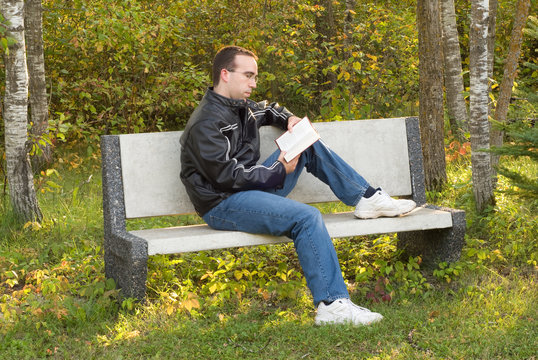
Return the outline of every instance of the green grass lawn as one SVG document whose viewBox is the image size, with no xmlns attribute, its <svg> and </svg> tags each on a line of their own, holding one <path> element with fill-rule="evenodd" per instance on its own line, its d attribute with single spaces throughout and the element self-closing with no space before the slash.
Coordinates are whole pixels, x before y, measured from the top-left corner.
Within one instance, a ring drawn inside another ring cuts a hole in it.
<svg viewBox="0 0 538 360">
<path fill-rule="evenodd" d="M 498 192 L 496 207 L 480 217 L 474 210 L 468 158 L 449 165 L 449 185 L 443 191 L 427 194 L 431 203 L 465 209 L 468 223 L 467 243 L 460 261 L 454 264 L 441 264 L 433 269 L 422 268 L 420 258 L 405 258 L 396 250 L 396 236 L 366 237 L 334 240 L 354 302 L 384 314 L 384 321 L 367 327 L 335 326 L 315 327 L 313 321 L 315 312 L 292 246 L 288 244 L 168 256 L 154 256 L 149 261 L 147 301 L 143 304 L 120 298 L 113 282 L 104 278 L 100 173 L 97 159 L 87 159 L 71 154 L 55 166 L 56 172 L 43 172 L 37 180 L 40 203 L 47 219 L 41 224 L 18 224 L 10 213 L 6 194 L 0 204 L 0 359 L 141 359 L 511 359 L 536 359 L 538 355 L 538 291 L 537 280 L 538 240 L 537 201 Z M 196 216 L 185 218 L 148 219 L 130 222 L 130 228 L 199 221 Z M 528 160 L 516 160 L 513 165 L 525 171 L 537 173 L 536 166 Z M 499 189 L 507 189 L 510 185 L 501 177 Z"/>
</svg>

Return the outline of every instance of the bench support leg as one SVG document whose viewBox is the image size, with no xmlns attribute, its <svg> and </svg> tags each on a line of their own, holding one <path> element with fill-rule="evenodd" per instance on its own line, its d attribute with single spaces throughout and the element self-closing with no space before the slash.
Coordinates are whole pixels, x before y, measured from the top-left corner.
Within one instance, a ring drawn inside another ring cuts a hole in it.
<svg viewBox="0 0 538 360">
<path fill-rule="evenodd" d="M 113 278 L 118 288 L 121 288 L 121 296 L 136 298 L 143 302 L 146 293 L 147 261 L 148 257 L 147 242 L 126 232 L 126 218 L 122 177 L 122 172 L 119 136 L 108 135 L 101 138 L 103 198 L 104 238 L 104 248 L 105 274 L 107 278 Z"/>
<path fill-rule="evenodd" d="M 127 246 L 121 249 L 108 247 L 105 239 L 105 273 L 107 278 L 113 278 L 118 286 L 121 290 L 121 296 L 124 298 L 135 298 L 143 302 L 146 294 L 147 266 L 148 257 L 147 254 L 147 245 L 138 241 L 131 242 L 121 241 L 116 242 L 122 243 Z"/>
<path fill-rule="evenodd" d="M 448 211 L 452 214 L 453 227 L 444 229 L 439 229 L 420 231 L 415 231 L 398 233 L 398 248 L 402 249 L 406 255 L 415 256 L 422 256 L 423 261 L 427 264 L 431 265 L 440 262 L 452 262 L 457 261 L 460 257 L 464 242 L 464 238 L 466 227 L 465 212 L 460 210 L 441 208 L 441 210 Z"/>
</svg>

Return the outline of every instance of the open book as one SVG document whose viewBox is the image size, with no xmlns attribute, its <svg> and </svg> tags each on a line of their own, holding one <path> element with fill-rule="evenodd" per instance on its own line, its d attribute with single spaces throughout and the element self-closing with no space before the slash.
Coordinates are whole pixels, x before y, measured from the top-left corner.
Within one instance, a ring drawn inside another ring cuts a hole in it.
<svg viewBox="0 0 538 360">
<path fill-rule="evenodd" d="M 289 162 L 318 140 L 320 139 L 320 135 L 316 131 L 307 117 L 305 117 L 295 125 L 292 132 L 287 131 L 275 140 L 277 145 L 281 151 L 286 151 L 285 160 Z"/>
</svg>

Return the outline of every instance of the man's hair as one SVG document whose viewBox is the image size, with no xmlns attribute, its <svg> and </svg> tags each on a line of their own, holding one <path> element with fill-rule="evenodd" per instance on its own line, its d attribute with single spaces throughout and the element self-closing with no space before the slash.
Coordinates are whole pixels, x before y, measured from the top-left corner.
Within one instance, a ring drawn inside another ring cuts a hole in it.
<svg viewBox="0 0 538 360">
<path fill-rule="evenodd" d="M 256 55 L 251 51 L 246 49 L 239 46 L 226 46 L 218 51 L 214 58 L 212 72 L 213 82 L 213 86 L 217 86 L 220 81 L 220 74 L 222 69 L 234 70 L 234 61 L 236 55 L 244 55 L 253 57 L 256 61 L 258 59 Z"/>
</svg>

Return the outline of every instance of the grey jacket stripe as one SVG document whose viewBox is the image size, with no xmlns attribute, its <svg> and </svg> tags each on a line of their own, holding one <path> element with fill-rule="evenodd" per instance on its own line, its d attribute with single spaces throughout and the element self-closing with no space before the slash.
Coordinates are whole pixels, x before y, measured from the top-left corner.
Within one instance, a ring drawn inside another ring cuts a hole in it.
<svg viewBox="0 0 538 360">
<path fill-rule="evenodd" d="M 274 169 L 278 164 L 278 161 L 276 161 L 269 167 L 268 167 L 261 165 L 256 165 L 249 168 L 245 168 L 243 164 L 239 164 L 237 163 L 237 159 L 233 158 L 231 160 L 233 160 L 236 164 L 235 169 L 240 168 L 247 173 L 252 171 L 258 168 L 268 168 L 266 169 L 270 170 Z M 237 129 L 239 125 L 235 124 L 232 124 L 227 126 L 220 129 L 221 134 L 227 131 L 232 131 Z M 226 156 L 226 160 L 230 160 L 230 157 L 231 145 L 229 140 L 228 137 L 224 136 L 226 140 L 227 144 Z"/>
</svg>

